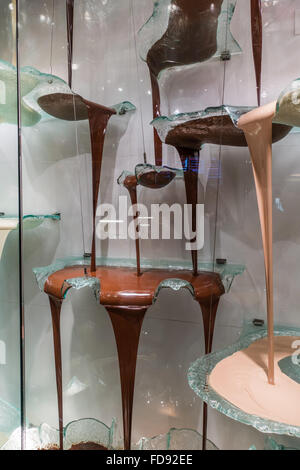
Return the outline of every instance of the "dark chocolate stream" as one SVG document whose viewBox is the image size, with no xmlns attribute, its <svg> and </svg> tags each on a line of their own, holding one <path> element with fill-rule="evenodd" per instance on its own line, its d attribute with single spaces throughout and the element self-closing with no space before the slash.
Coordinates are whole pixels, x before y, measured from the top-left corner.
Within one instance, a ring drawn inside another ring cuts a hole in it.
<svg viewBox="0 0 300 470">
<path fill-rule="evenodd" d="M 153 118 L 160 116 L 160 94 L 158 82 L 158 77 L 161 71 L 171 67 L 187 65 L 205 61 L 212 57 L 217 52 L 217 38 L 218 18 L 221 12 L 221 7 L 224 0 L 215 0 L 213 10 L 211 0 L 172 0 L 170 6 L 169 20 L 167 29 L 163 36 L 153 45 L 149 51 L 146 59 L 150 73 L 152 89 L 153 113 Z M 154 135 L 155 157 L 156 165 L 162 166 L 162 144 L 157 134 L 156 128 L 154 130 Z"/>
<path fill-rule="evenodd" d="M 58 93 L 43 96 L 38 99 L 39 106 L 47 113 L 57 118 L 70 121 L 75 121 L 88 119 L 89 123 L 91 142 L 92 164 L 92 178 L 93 200 L 93 239 L 92 244 L 91 267 L 92 271 L 96 271 L 96 252 L 95 229 L 95 222 L 100 183 L 102 162 L 104 142 L 108 122 L 111 116 L 117 112 L 115 110 L 86 100 L 78 95 Z"/>
<path fill-rule="evenodd" d="M 135 175 L 130 175 L 132 176 L 127 176 L 124 182 L 124 185 L 128 191 L 130 196 L 132 206 L 136 205 L 137 203 L 137 180 Z M 137 236 L 135 240 L 136 252 L 136 258 L 137 276 L 141 275 L 140 251 L 140 244 L 138 236 Z M 138 217 L 139 215 L 137 211 L 134 217 L 136 230 L 138 231 Z"/>
<path fill-rule="evenodd" d="M 254 61 L 256 78 L 257 92 L 258 105 L 260 106 L 261 98 L 261 82 L 262 60 L 262 42 L 263 38 L 262 13 L 262 9 L 261 0 L 251 0 L 251 18 L 252 40 L 253 53 Z"/>
<path fill-rule="evenodd" d="M 66 0 L 66 7 L 67 29 L 67 39 L 68 61 L 68 83 L 71 90 L 72 87 L 72 73 L 73 51 L 73 37 L 74 29 L 73 31 L 74 21 L 74 0 Z"/>
<path fill-rule="evenodd" d="M 154 269 L 146 270 L 138 277 L 134 269 L 102 266 L 97 268 L 97 272 L 92 272 L 89 266 L 73 266 L 58 271 L 50 275 L 45 284 L 44 290 L 49 296 L 52 317 L 58 404 L 60 443 L 60 449 L 63 449 L 63 408 L 60 316 L 63 299 L 71 286 L 67 283 L 66 279 L 82 278 L 86 276 L 99 278 L 101 287 L 100 302 L 107 310 L 110 316 L 117 346 L 120 372 L 122 399 L 124 438 L 124 448 L 130 450 L 135 376 L 138 347 L 143 320 L 148 308 L 152 306 L 157 288 L 163 280 L 173 278 L 181 279 L 187 281 L 193 286 L 195 297 L 201 308 L 203 318 L 205 339 L 205 349 L 208 353 L 211 349 L 216 314 L 220 296 L 224 294 L 224 287 L 218 274 L 206 272 L 200 272 L 196 278 L 190 270 L 164 270 Z"/>
</svg>

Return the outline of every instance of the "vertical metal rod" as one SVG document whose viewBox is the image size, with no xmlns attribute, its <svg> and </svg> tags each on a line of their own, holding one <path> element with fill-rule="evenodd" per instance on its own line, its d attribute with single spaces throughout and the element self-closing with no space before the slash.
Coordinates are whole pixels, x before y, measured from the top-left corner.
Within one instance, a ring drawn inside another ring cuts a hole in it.
<svg viewBox="0 0 300 470">
<path fill-rule="evenodd" d="M 20 61 L 19 20 L 20 4 L 20 0 L 16 0 L 16 42 L 15 46 L 16 50 L 17 86 L 17 108 L 18 150 L 18 201 L 19 223 L 19 240 L 18 244 L 19 272 L 19 297 L 20 309 L 19 307 L 20 329 L 20 412 L 21 416 L 20 420 L 21 430 L 21 449 L 24 450 L 25 446 L 25 425 L 26 421 L 25 404 L 25 329 L 24 306 L 23 264 L 23 204 L 22 181 L 22 138 L 21 133 L 22 127 L 21 118 L 21 84 Z"/>
</svg>

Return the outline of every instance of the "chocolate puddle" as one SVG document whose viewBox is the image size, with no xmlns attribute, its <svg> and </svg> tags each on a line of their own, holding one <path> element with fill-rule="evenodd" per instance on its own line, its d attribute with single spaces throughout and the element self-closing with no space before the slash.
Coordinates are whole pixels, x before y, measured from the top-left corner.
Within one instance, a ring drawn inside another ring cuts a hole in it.
<svg viewBox="0 0 300 470">
<path fill-rule="evenodd" d="M 146 171 L 143 173 L 138 175 L 138 184 L 144 187 L 152 189 L 160 189 L 165 187 L 171 183 L 174 179 L 176 175 L 172 170 L 162 170 L 156 171 L 154 170 Z"/>
<path fill-rule="evenodd" d="M 257 92 L 258 105 L 260 106 L 261 98 L 261 82 L 262 60 L 262 40 L 263 36 L 262 15 L 262 9 L 261 0 L 251 0 L 251 20 L 252 40 L 252 44 L 254 61 L 256 78 Z"/>
<path fill-rule="evenodd" d="M 196 278 L 190 270 L 170 270 L 148 269 L 138 277 L 134 269 L 102 266 L 97 268 L 96 272 L 92 272 L 89 266 L 71 266 L 50 275 L 45 284 L 44 291 L 48 294 L 51 308 L 53 328 L 58 407 L 60 435 L 60 446 L 62 450 L 63 438 L 63 417 L 62 384 L 60 316 L 63 299 L 71 286 L 65 280 L 86 277 L 98 277 L 101 287 L 101 304 L 105 306 L 111 319 L 118 351 L 121 385 L 123 414 L 124 444 L 125 449 L 130 449 L 135 374 L 140 333 L 144 317 L 149 307 L 151 307 L 158 287 L 163 280 L 175 278 L 187 281 L 193 286 L 195 297 L 200 306 L 203 318 L 205 338 L 205 348 L 208 353 L 211 349 L 216 314 L 220 296 L 224 294 L 224 287 L 218 274 L 206 272 L 200 272 Z"/>
<path fill-rule="evenodd" d="M 218 0 L 214 1 L 214 8 L 211 9 L 212 0 L 172 0 L 170 6 L 169 20 L 167 29 L 163 36 L 153 45 L 149 51 L 146 59 L 150 73 L 152 89 L 153 113 L 153 118 L 161 116 L 160 107 L 160 94 L 158 80 L 159 73 L 170 67 L 187 65 L 205 61 L 212 57 L 217 52 L 217 38 L 218 18 L 221 12 L 221 8 L 223 0 Z M 157 166 L 162 166 L 162 144 L 158 136 L 156 129 L 154 130 L 155 161 Z"/>
<path fill-rule="evenodd" d="M 77 444 L 73 444 L 71 448 L 67 450 L 73 451 L 76 450 L 84 451 L 82 450 L 95 450 L 93 451 L 99 450 L 103 450 L 107 451 L 109 449 L 99 444 L 92 442 L 82 442 Z M 55 450 L 53 451 L 62 450 L 57 446 L 51 446 L 49 447 L 40 449 L 40 450 L 44 451 L 48 451 Z"/>
<path fill-rule="evenodd" d="M 68 83 L 71 90 L 72 88 L 72 73 L 73 51 L 73 35 L 74 13 L 74 0 L 66 0 L 66 8 L 67 30 L 67 39 L 68 61 Z"/>
<path fill-rule="evenodd" d="M 50 115 L 63 120 L 74 121 L 89 119 L 92 160 L 92 179 L 93 201 L 93 239 L 92 244 L 91 267 L 92 271 L 96 270 L 95 222 L 100 183 L 104 141 L 108 122 L 111 116 L 117 112 L 115 110 L 86 100 L 78 95 L 58 93 L 43 96 L 38 99 L 38 103 L 41 108 Z"/>
</svg>

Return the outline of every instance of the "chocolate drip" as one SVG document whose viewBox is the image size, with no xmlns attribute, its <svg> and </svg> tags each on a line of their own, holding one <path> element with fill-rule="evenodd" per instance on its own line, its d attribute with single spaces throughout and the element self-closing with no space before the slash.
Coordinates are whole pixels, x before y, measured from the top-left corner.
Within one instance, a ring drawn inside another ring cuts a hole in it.
<svg viewBox="0 0 300 470">
<path fill-rule="evenodd" d="M 153 120 L 161 115 L 160 106 L 160 93 L 158 80 L 156 76 L 151 72 L 150 72 L 152 92 L 153 115 Z M 153 127 L 154 139 L 155 162 L 156 166 L 161 166 L 163 157 L 162 152 L 162 143 L 160 139 L 156 129 Z"/>
<path fill-rule="evenodd" d="M 262 59 L 262 38 L 263 34 L 262 19 L 262 9 L 261 0 L 251 0 L 251 17 L 252 39 L 253 56 L 254 60 L 256 79 L 258 104 L 260 107 L 261 97 L 261 81 Z"/>
<path fill-rule="evenodd" d="M 188 270 L 165 270 L 153 269 L 145 271 L 142 277 L 137 277 L 135 270 L 130 268 L 98 267 L 96 272 L 92 273 L 89 266 L 72 266 L 51 274 L 46 281 L 44 289 L 49 296 L 52 315 L 54 338 L 56 375 L 61 439 L 60 444 L 62 449 L 63 426 L 62 401 L 62 379 L 60 333 L 59 321 L 62 302 L 67 291 L 71 286 L 66 283 L 66 279 L 73 279 L 87 275 L 98 277 L 101 287 L 101 304 L 105 306 L 110 316 L 115 336 L 118 352 L 121 382 L 124 432 L 124 443 L 125 449 L 130 449 L 133 404 L 136 364 L 140 332 L 145 314 L 154 301 L 154 297 L 160 284 L 163 280 L 172 278 L 183 279 L 191 283 L 195 293 L 195 297 L 201 308 L 203 317 L 206 348 L 211 346 L 215 319 L 219 297 L 224 294 L 224 287 L 218 274 L 206 272 L 200 272 L 196 277 Z"/>
<path fill-rule="evenodd" d="M 93 192 L 93 234 L 92 243 L 91 266 L 92 273 L 96 271 L 96 248 L 95 231 L 96 227 L 95 223 L 97 206 L 99 193 L 101 172 L 104 142 L 108 121 L 113 114 L 116 114 L 115 111 L 85 100 L 83 100 L 87 107 L 89 121 L 91 142 L 92 160 L 92 170 Z"/>
<path fill-rule="evenodd" d="M 200 150 L 193 150 L 180 147 L 176 147 L 179 154 L 184 172 L 185 186 L 186 191 L 187 203 L 192 206 L 192 230 L 195 234 L 197 230 L 197 214 L 196 210 L 198 197 L 198 174 L 199 166 Z M 192 250 L 192 256 L 193 270 L 194 276 L 198 276 L 198 255 L 197 250 Z M 194 239 L 190 240 L 191 243 L 197 241 L 195 236 Z"/>
<path fill-rule="evenodd" d="M 52 319 L 53 337 L 54 346 L 55 364 L 56 379 L 57 391 L 58 413 L 59 423 L 59 449 L 63 451 L 63 404 L 62 381 L 62 370 L 61 347 L 60 318 L 62 303 L 62 299 L 58 299 L 50 295 L 49 294 L 49 299 Z"/>
<path fill-rule="evenodd" d="M 205 345 L 205 354 L 211 353 L 212 349 L 213 336 L 214 332 L 216 315 L 219 303 L 219 297 L 214 297 L 212 296 L 210 300 L 200 302 L 199 301 L 202 313 L 204 327 Z M 207 404 L 203 402 L 203 414 L 202 437 L 202 450 L 206 450 L 207 434 L 207 413 L 208 411 Z"/>
<path fill-rule="evenodd" d="M 95 221 L 99 192 L 102 162 L 104 143 L 108 122 L 111 116 L 117 113 L 115 110 L 89 101 L 76 94 L 55 93 L 43 96 L 38 99 L 38 103 L 41 108 L 50 115 L 60 119 L 71 121 L 76 121 L 88 119 L 90 131 L 92 160 L 92 179 L 93 201 L 93 231 L 92 252 L 91 261 L 92 271 L 96 271 L 96 257 L 95 234 Z"/>
<path fill-rule="evenodd" d="M 132 416 L 134 392 L 136 365 L 139 341 L 143 320 L 148 307 L 137 308 L 129 307 L 106 307 L 111 319 L 118 351 L 119 365 L 122 396 L 123 420 L 124 438 L 124 446 L 125 450 L 130 450 L 131 446 Z"/>
<path fill-rule="evenodd" d="M 66 0 L 66 7 L 67 29 L 67 39 L 68 61 L 68 83 L 71 90 L 72 87 L 72 73 L 73 51 L 73 35 L 74 13 L 74 0 Z"/>
<path fill-rule="evenodd" d="M 124 182 L 124 185 L 127 189 L 129 193 L 131 201 L 132 206 L 136 205 L 137 203 L 137 181 L 135 176 L 127 176 Z M 137 272 L 137 276 L 141 276 L 140 255 L 140 246 L 139 237 L 136 235 L 135 243 L 136 247 L 136 258 Z M 136 230 L 138 231 L 138 214 L 137 211 L 134 217 Z"/>
<path fill-rule="evenodd" d="M 210 0 L 172 0 L 170 7 L 170 15 L 167 29 L 163 36 L 152 46 L 148 53 L 146 60 L 149 68 L 152 88 L 153 116 L 154 119 L 161 115 L 160 106 L 160 94 L 158 80 L 159 73 L 168 68 L 176 66 L 182 66 L 205 61 L 212 57 L 217 52 L 217 38 L 218 18 L 220 14 L 223 0 L 218 0 L 214 2 L 214 8 L 212 9 Z M 154 137 L 155 159 L 156 165 L 160 166 L 162 163 L 162 144 L 156 131 L 154 128 Z"/>
</svg>

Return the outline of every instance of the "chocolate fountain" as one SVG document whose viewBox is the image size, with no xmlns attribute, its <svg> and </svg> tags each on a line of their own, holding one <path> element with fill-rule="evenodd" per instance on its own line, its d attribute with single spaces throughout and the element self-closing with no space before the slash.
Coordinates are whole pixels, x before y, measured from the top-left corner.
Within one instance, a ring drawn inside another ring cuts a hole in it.
<svg viewBox="0 0 300 470">
<path fill-rule="evenodd" d="M 34 270 L 40 286 L 49 297 L 52 319 L 54 343 L 60 437 L 59 446 L 63 450 L 63 412 L 61 340 L 60 318 L 63 301 L 70 287 L 80 288 L 86 286 L 91 286 L 98 302 L 106 308 L 112 323 L 118 351 L 122 397 L 124 440 L 124 449 L 131 449 L 132 414 L 136 364 L 140 333 L 144 317 L 149 307 L 156 301 L 159 291 L 163 288 L 170 288 L 175 290 L 188 289 L 200 306 L 203 318 L 204 326 L 206 351 L 211 350 L 216 314 L 220 297 L 226 292 L 219 272 L 199 272 L 196 252 L 193 253 L 193 270 L 185 269 L 181 266 L 163 269 L 152 267 L 142 267 L 138 238 L 136 242 L 136 253 L 137 269 L 127 266 L 109 265 L 109 260 L 105 263 L 97 263 L 96 254 L 95 219 L 98 201 L 104 141 L 109 119 L 117 112 L 113 109 L 86 100 L 78 95 L 67 93 L 53 93 L 39 97 L 38 103 L 42 110 L 55 118 L 74 121 L 88 119 L 90 128 L 93 183 L 93 239 L 90 265 L 85 258 L 77 259 L 73 264 L 70 260 L 58 262 L 51 266 Z M 158 172 L 154 169 L 148 172 L 140 171 L 137 178 L 127 177 L 124 183 L 128 190 L 133 204 L 137 202 L 136 188 L 138 183 L 153 188 L 162 188 L 173 180 L 178 170 L 164 169 Z M 73 1 L 67 1 L 68 57 L 69 84 L 72 85 L 73 23 Z M 197 156 L 193 168 L 190 160 L 189 166 L 184 173 L 185 180 L 192 188 L 190 199 L 195 207 L 196 200 L 195 183 L 197 179 Z M 232 272 L 231 279 L 241 271 Z M 243 133 L 233 128 L 242 138 Z M 138 218 L 136 214 L 135 220 L 138 229 Z M 193 218 L 193 228 L 195 225 L 195 218 Z"/>
<path fill-rule="evenodd" d="M 272 324 L 272 263 L 270 245 L 270 188 L 264 181 L 270 182 L 270 145 L 285 137 L 291 131 L 291 121 L 284 119 L 273 119 L 273 114 L 261 109 L 224 106 L 208 108 L 202 111 L 161 117 L 159 79 L 162 72 L 173 67 L 182 67 L 206 61 L 215 57 L 225 61 L 241 50 L 230 34 L 229 27 L 236 1 L 229 7 L 227 0 L 212 1 L 198 0 L 170 0 L 166 22 L 162 14 L 163 2 L 157 2 L 152 17 L 141 30 L 140 37 L 148 35 L 150 29 L 150 47 L 143 56 L 149 68 L 152 88 L 155 165 L 142 164 L 136 167 L 134 174 L 124 173 L 118 180 L 127 189 L 132 205 L 138 204 L 138 187 L 142 186 L 155 190 L 168 186 L 177 178 L 184 178 L 187 203 L 192 205 L 191 228 L 195 234 L 197 226 L 196 214 L 199 161 L 201 148 L 206 144 L 242 147 L 249 145 L 251 152 L 259 157 L 253 158 L 261 219 L 266 263 L 269 328 L 271 338 Z M 105 137 L 108 125 L 115 114 L 121 115 L 134 109 L 128 102 L 111 108 L 91 101 L 69 91 L 60 93 L 46 93 L 37 99 L 41 110 L 54 118 L 69 121 L 88 120 L 91 140 L 93 212 L 91 256 L 74 259 L 59 260 L 51 266 L 34 269 L 41 290 L 49 296 L 53 330 L 59 425 L 59 449 L 63 449 L 64 426 L 63 413 L 61 330 L 60 321 L 63 302 L 70 288 L 79 289 L 88 286 L 92 289 L 98 303 L 104 306 L 110 317 L 117 345 L 121 385 L 124 440 L 124 446 L 126 450 L 131 448 L 132 419 L 136 364 L 140 336 L 143 320 L 148 310 L 155 302 L 161 289 L 166 288 L 176 290 L 187 289 L 199 304 L 203 318 L 206 354 L 211 353 L 215 322 L 220 297 L 226 292 L 224 279 L 230 270 L 229 264 L 220 272 L 214 260 L 209 269 L 201 269 L 196 248 L 191 251 L 192 269 L 181 265 L 170 268 L 144 264 L 142 257 L 139 236 L 139 215 L 137 210 L 134 216 L 136 235 L 135 243 L 136 255 L 135 266 L 121 262 L 113 262 L 97 258 L 95 227 L 96 210 L 99 203 L 99 194 Z M 251 0 L 251 26 L 258 104 L 260 104 L 261 84 L 262 34 L 261 0 Z M 71 90 L 72 75 L 74 0 L 66 0 L 68 52 L 68 82 Z M 177 148 L 183 169 L 162 166 L 162 142 Z M 203 450 L 207 447 L 207 406 L 204 402 L 203 415 Z M 273 345 L 269 341 L 270 381 L 272 376 Z M 268 163 L 268 170 L 259 168 L 258 161 L 262 155 Z M 261 136 L 256 137 L 257 122 L 263 123 Z M 159 26 L 159 34 L 156 38 L 155 21 Z M 231 278 L 242 271 L 232 271 Z"/>
</svg>

